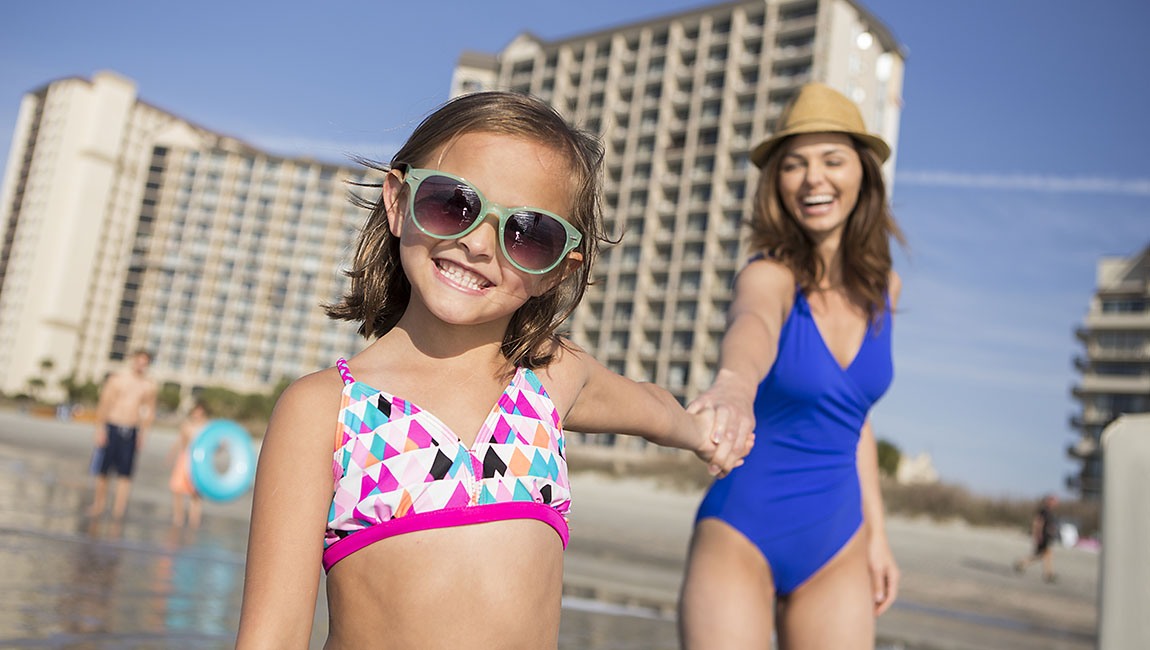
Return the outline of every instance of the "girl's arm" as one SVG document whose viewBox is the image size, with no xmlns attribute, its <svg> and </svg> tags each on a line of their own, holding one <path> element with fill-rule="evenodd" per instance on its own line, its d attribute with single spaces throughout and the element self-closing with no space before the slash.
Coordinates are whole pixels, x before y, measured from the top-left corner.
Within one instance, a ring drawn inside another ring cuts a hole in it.
<svg viewBox="0 0 1150 650">
<path fill-rule="evenodd" d="M 180 425 L 178 431 L 178 437 L 169 450 L 166 460 L 167 465 L 172 465 L 179 453 L 183 451 L 189 443 L 191 438 L 191 424 L 185 419 Z"/>
<path fill-rule="evenodd" d="M 561 382 L 567 385 L 573 396 L 564 419 L 564 427 L 587 433 L 614 433 L 640 436 L 658 445 L 691 450 L 711 464 L 712 472 L 724 474 L 737 464 L 740 457 L 728 452 L 722 457 L 715 457 L 717 446 L 710 438 L 710 413 L 689 415 L 668 391 L 652 384 L 632 381 L 609 370 L 581 349 L 571 344 L 547 370 L 549 377 L 562 376 Z"/>
<path fill-rule="evenodd" d="M 880 615 L 887 610 L 896 598 L 900 579 L 900 572 L 890 549 L 885 530 L 885 516 L 879 479 L 877 444 L 869 418 L 860 431 L 856 462 L 860 483 L 865 530 L 868 546 L 868 559 L 875 605 L 875 616 Z M 900 277 L 892 271 L 888 289 L 892 313 L 896 308 L 901 288 Z"/>
<path fill-rule="evenodd" d="M 262 444 L 256 476 L 237 649 L 262 648 L 308 648 L 320 575 L 323 538 L 333 489 L 332 459 L 341 383 L 334 369 L 308 375 L 289 386 L 278 400 Z"/>
<path fill-rule="evenodd" d="M 793 302 L 795 291 L 794 277 L 786 267 L 770 259 L 758 259 L 748 264 L 736 277 L 734 296 L 727 315 L 728 326 L 722 341 L 718 368 L 713 385 L 688 406 L 688 412 L 694 412 L 712 406 L 715 410 L 714 429 L 725 445 L 740 446 L 738 442 L 747 440 L 754 428 L 753 404 L 758 387 L 768 373 L 776 358 L 779 336 Z"/>
</svg>

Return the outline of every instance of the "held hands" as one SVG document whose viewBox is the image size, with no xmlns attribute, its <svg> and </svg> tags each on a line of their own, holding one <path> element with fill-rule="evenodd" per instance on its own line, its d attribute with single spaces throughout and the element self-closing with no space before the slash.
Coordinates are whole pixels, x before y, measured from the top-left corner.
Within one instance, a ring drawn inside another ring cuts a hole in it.
<svg viewBox="0 0 1150 650">
<path fill-rule="evenodd" d="M 753 405 L 754 393 L 741 385 L 736 375 L 726 370 L 720 370 L 712 387 L 695 399 L 687 408 L 687 412 L 698 417 L 710 413 L 710 430 L 707 442 L 711 447 L 710 456 L 705 456 L 701 450 L 698 455 L 710 463 L 710 474 L 721 477 L 742 463 L 741 459 L 749 453 L 754 443 L 754 424 Z"/>
<path fill-rule="evenodd" d="M 876 617 L 885 612 L 893 603 L 897 596 L 900 579 L 900 571 L 895 561 L 884 533 L 872 533 L 868 537 L 868 566 L 870 574 L 874 600 L 874 613 Z"/>
<path fill-rule="evenodd" d="M 701 442 L 695 454 L 708 464 L 708 470 L 711 475 L 721 478 L 725 476 L 733 469 L 743 464 L 743 459 L 753 443 L 753 434 L 745 446 L 736 444 L 736 437 L 729 431 L 723 436 L 715 426 L 716 410 L 712 408 L 698 408 L 693 404 L 689 412 Z"/>
</svg>

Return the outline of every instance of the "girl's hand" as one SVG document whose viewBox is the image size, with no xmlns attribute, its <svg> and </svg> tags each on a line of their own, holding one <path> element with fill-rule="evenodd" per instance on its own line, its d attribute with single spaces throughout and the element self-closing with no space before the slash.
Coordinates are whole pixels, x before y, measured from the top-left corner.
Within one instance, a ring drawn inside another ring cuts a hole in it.
<svg viewBox="0 0 1150 650">
<path fill-rule="evenodd" d="M 876 617 L 884 613 L 893 603 L 896 599 L 900 580 L 900 573 L 884 533 L 869 534 L 868 547 L 868 562 L 875 604 L 874 612 Z"/>
<path fill-rule="evenodd" d="M 753 446 L 754 438 L 753 432 L 755 423 L 753 410 L 754 392 L 747 389 L 735 374 L 725 370 L 720 370 L 712 386 L 688 405 L 687 413 L 697 414 L 709 409 L 714 409 L 714 415 L 710 438 L 719 447 L 713 455 L 723 460 L 729 456 L 740 459 L 748 454 Z M 711 474 L 718 474 L 713 464 Z"/>
</svg>

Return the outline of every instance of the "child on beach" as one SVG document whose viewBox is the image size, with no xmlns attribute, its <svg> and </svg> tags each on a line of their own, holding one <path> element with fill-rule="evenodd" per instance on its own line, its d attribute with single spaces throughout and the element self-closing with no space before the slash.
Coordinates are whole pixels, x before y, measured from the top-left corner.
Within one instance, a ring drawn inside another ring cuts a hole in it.
<svg viewBox="0 0 1150 650">
<path fill-rule="evenodd" d="M 386 174 L 357 245 L 349 293 L 327 310 L 331 317 L 359 322 L 362 336 L 376 339 L 355 357 L 295 381 L 276 406 L 260 452 L 237 648 L 305 648 L 309 641 L 321 562 L 326 572 L 330 627 L 325 648 L 556 648 L 568 509 L 572 503 L 565 457 L 564 429 L 639 435 L 656 444 L 693 450 L 718 475 L 735 467 L 746 450 L 733 448 L 734 438 L 710 439 L 711 413 L 688 415 L 665 389 L 619 377 L 554 332 L 582 298 L 602 235 L 599 189 L 602 151 L 595 138 L 568 126 L 554 110 L 535 99 L 511 93 L 487 92 L 453 99 L 423 121 L 389 164 L 375 167 Z"/>
<path fill-rule="evenodd" d="M 196 402 L 186 418 L 179 427 L 179 437 L 168 454 L 168 463 L 174 463 L 168 486 L 172 492 L 173 518 L 173 525 L 180 527 L 185 524 L 185 498 L 189 502 L 186 522 L 192 528 L 198 527 L 201 517 L 202 501 L 191 480 L 190 467 L 190 446 L 208 422 L 206 410 L 202 403 Z"/>
</svg>

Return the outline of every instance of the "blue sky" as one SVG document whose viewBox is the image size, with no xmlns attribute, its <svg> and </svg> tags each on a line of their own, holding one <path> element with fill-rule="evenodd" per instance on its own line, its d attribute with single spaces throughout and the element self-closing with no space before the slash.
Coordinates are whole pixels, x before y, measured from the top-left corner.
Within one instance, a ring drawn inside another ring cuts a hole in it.
<svg viewBox="0 0 1150 650">
<path fill-rule="evenodd" d="M 1070 361 L 1080 348 L 1071 334 L 1085 313 L 1099 256 L 1132 254 L 1150 244 L 1150 121 L 1145 116 L 1150 97 L 1144 66 L 1150 59 L 1150 5 L 1139 0 L 969 0 L 962 2 L 863 0 L 905 46 L 908 56 L 893 205 L 911 246 L 895 257 L 905 288 L 895 327 L 896 382 L 873 414 L 876 430 L 909 452 L 930 451 L 943 477 L 987 494 L 1029 496 L 1058 489 L 1073 466 L 1064 455 L 1073 437 L 1065 422 L 1076 406 L 1068 393 L 1075 377 Z M 45 2 L 9 4 L 0 25 L 0 150 L 7 153 L 21 95 L 52 79 L 110 68 L 138 81 L 141 98 L 202 125 L 278 151 L 338 160 L 345 152 L 387 158 L 423 115 L 445 99 L 454 63 L 463 48 L 495 52 L 524 29 L 553 39 L 699 6 L 698 1 L 664 0 L 499 1 L 473 2 L 406 3 L 202 2 Z"/>
</svg>

